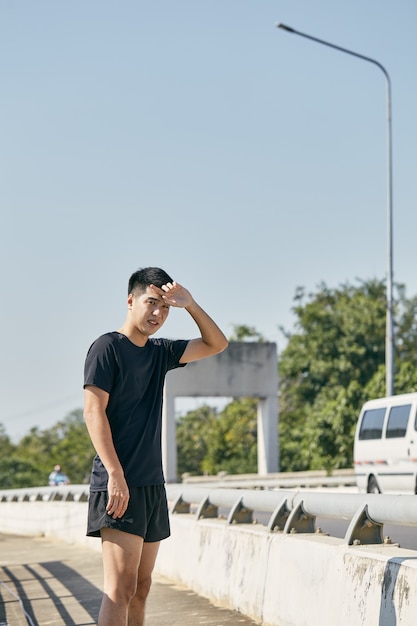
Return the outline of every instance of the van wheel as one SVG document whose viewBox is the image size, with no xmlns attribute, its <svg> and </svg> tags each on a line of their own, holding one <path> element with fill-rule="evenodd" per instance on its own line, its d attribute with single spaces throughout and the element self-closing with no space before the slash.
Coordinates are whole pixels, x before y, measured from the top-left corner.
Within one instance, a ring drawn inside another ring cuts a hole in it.
<svg viewBox="0 0 417 626">
<path fill-rule="evenodd" d="M 377 482 L 375 477 L 374 476 L 370 476 L 368 483 L 367 493 L 381 494 L 379 493 L 381 493 Z"/>
</svg>

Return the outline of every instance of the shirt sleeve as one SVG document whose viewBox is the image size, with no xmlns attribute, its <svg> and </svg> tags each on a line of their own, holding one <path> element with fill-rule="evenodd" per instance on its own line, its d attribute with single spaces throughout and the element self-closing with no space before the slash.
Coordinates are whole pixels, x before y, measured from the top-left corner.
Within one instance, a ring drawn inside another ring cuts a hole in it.
<svg viewBox="0 0 417 626">
<path fill-rule="evenodd" d="M 119 369 L 114 344 L 109 335 L 103 335 L 96 340 L 91 346 L 86 357 L 84 369 L 84 388 L 89 385 L 98 387 L 109 393 L 111 392 Z"/>
<path fill-rule="evenodd" d="M 168 367 L 168 371 L 175 368 L 184 367 L 187 363 L 179 363 L 180 360 L 190 340 L 170 340 L 168 348 L 169 352 Z"/>
</svg>

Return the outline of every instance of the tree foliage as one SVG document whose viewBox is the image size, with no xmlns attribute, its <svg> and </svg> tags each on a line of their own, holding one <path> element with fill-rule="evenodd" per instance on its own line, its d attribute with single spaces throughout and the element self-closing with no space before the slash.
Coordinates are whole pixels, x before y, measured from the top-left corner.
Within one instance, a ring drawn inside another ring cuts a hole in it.
<svg viewBox="0 0 417 626">
<path fill-rule="evenodd" d="M 196 475 L 201 475 L 203 472 L 203 461 L 207 453 L 208 443 L 207 445 L 208 434 L 217 420 L 218 415 L 216 410 L 206 405 L 205 405 L 193 411 L 189 411 L 186 415 L 179 418 L 176 430 L 177 454 L 177 469 L 179 477 L 185 473 Z"/>
<path fill-rule="evenodd" d="M 48 429 L 42 430 L 34 426 L 17 444 L 12 444 L 10 440 L 5 433 L 4 429 L 0 424 L 0 489 L 48 485 L 48 475 L 56 464 L 60 464 L 72 483 L 86 483 L 89 479 L 94 451 L 87 432 L 81 409 L 72 411 L 65 419 Z"/>
<path fill-rule="evenodd" d="M 262 334 L 257 331 L 255 327 L 246 325 L 233 325 L 233 334 L 229 337 L 229 341 L 241 342 L 244 341 L 256 341 L 260 343 L 264 342 L 265 340 Z"/>
<path fill-rule="evenodd" d="M 383 281 L 371 280 L 355 286 L 347 284 L 332 290 L 322 283 L 317 292 L 306 297 L 303 290 L 297 290 L 293 311 L 296 317 L 295 332 L 287 335 L 288 343 L 279 360 L 281 468 L 286 470 L 349 468 L 353 461 L 353 439 L 359 410 L 364 400 L 385 395 L 385 348 L 386 304 L 385 287 Z M 416 359 L 417 355 L 416 299 L 406 300 L 404 288 L 400 287 L 395 305 L 396 335 L 396 370 L 395 385 L 396 393 L 413 391 L 417 389 Z"/>
<path fill-rule="evenodd" d="M 230 402 L 223 410 L 208 434 L 207 443 L 207 452 L 202 464 L 204 473 L 215 474 L 222 471 L 232 474 L 257 472 L 257 447 L 256 442 L 257 424 L 256 399 L 250 398 L 243 398 Z"/>
<path fill-rule="evenodd" d="M 256 429 L 257 418 L 256 407 L 256 400 L 249 398 L 231 401 L 219 415 L 216 410 L 207 406 L 188 413 L 179 419 L 177 427 L 177 449 L 179 477 L 185 472 L 196 475 L 209 474 L 216 474 L 222 471 L 229 473 L 237 473 L 256 472 L 257 460 Z"/>
</svg>

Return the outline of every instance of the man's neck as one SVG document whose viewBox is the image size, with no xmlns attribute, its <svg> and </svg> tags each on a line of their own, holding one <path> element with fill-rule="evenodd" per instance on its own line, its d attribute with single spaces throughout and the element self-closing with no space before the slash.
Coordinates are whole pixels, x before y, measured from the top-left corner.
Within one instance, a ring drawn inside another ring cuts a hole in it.
<svg viewBox="0 0 417 626">
<path fill-rule="evenodd" d="M 117 331 L 119 332 L 127 337 L 131 342 L 139 347 L 144 347 L 148 341 L 148 337 L 135 328 L 134 328 L 129 324 L 125 322 L 121 328 Z"/>
</svg>

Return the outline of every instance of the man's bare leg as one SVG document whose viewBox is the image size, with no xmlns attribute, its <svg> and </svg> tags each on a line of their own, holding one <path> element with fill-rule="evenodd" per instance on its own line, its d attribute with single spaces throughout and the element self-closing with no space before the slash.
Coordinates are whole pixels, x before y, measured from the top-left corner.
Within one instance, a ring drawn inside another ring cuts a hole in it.
<svg viewBox="0 0 417 626">
<path fill-rule="evenodd" d="M 143 544 L 141 557 L 138 572 L 136 592 L 131 601 L 129 606 L 128 621 L 128 626 L 144 626 L 146 601 L 151 587 L 152 578 L 151 578 L 159 548 L 160 542 L 151 542 Z"/>
<path fill-rule="evenodd" d="M 129 605 L 137 590 L 139 565 L 141 561 L 143 539 L 138 536 L 114 529 L 106 528 L 101 530 L 104 577 L 104 592 L 98 620 L 98 626 L 127 626 L 128 620 Z"/>
</svg>

